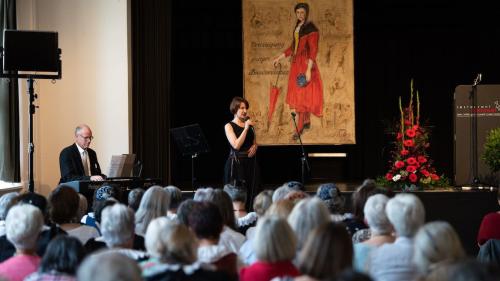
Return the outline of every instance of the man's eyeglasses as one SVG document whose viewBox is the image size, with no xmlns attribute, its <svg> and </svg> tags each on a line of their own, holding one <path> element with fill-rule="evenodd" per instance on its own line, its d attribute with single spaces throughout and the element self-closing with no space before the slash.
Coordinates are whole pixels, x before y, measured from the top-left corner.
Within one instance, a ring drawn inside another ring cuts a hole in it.
<svg viewBox="0 0 500 281">
<path fill-rule="evenodd" d="M 95 138 L 93 136 L 85 137 L 81 135 L 77 135 L 87 141 L 91 141 Z"/>
</svg>

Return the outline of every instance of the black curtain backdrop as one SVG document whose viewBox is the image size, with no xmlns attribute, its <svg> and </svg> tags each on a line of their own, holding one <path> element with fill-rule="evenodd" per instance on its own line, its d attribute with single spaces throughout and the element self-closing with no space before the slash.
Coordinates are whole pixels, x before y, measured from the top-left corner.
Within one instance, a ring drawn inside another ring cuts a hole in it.
<svg viewBox="0 0 500 281">
<path fill-rule="evenodd" d="M 157 0 L 145 1 L 133 0 L 131 6 L 132 28 L 132 109 L 133 153 L 137 154 L 137 159 L 143 163 L 142 176 L 147 177 L 161 178 L 166 182 L 170 180 L 169 167 L 169 157 L 170 101 L 171 61 L 170 57 L 171 49 L 171 1 Z"/>
<path fill-rule="evenodd" d="M 397 1 L 357 1 L 354 5 L 355 100 L 356 112 L 356 145 L 324 146 L 306 146 L 307 152 L 347 152 L 347 159 L 312 163 L 316 170 L 321 170 L 334 181 L 356 181 L 385 174 L 392 138 L 385 132 L 399 116 L 398 97 L 402 96 L 406 104 L 408 98 L 410 81 L 413 77 L 421 98 L 421 119 L 432 127 L 430 154 L 438 170 L 451 178 L 453 174 L 453 89 L 460 84 L 471 84 L 478 72 L 482 73 L 484 84 L 499 84 L 500 42 L 500 26 L 497 22 L 500 12 L 492 2 L 482 0 L 463 4 L 452 0 L 440 1 L 421 0 Z M 134 99 L 139 99 L 141 108 L 149 108 L 144 112 L 134 112 L 134 147 L 138 153 L 147 149 L 151 154 L 142 153 L 143 160 L 151 164 L 150 169 L 157 171 L 167 168 L 167 154 L 171 156 L 171 182 L 185 189 L 189 188 L 191 172 L 190 159 L 180 156 L 175 147 L 167 150 L 169 139 L 162 123 L 170 119 L 172 128 L 199 122 L 208 140 L 212 152 L 200 156 L 196 168 L 197 177 L 201 183 L 220 185 L 222 181 L 223 167 L 229 148 L 222 126 L 232 118 L 228 108 L 231 97 L 243 94 L 242 55 L 242 17 L 240 1 L 217 2 L 209 1 L 173 1 L 167 10 L 158 11 L 158 7 L 141 4 L 143 9 L 154 9 L 140 13 L 133 11 L 134 16 L 147 16 L 148 23 L 160 13 L 171 19 L 171 29 L 155 27 L 141 29 L 140 37 L 134 36 L 134 56 L 141 54 L 145 59 L 153 56 L 146 47 L 172 51 L 171 64 L 155 57 L 147 62 L 134 59 Z M 293 179 L 300 179 L 300 148 L 296 146 L 260 147 L 258 155 L 263 182 L 277 184 Z M 145 99 L 152 93 L 142 90 L 159 84 L 171 87 L 170 96 L 159 99 Z M 171 45 L 159 47 L 153 39 L 159 30 L 166 36 L 172 35 Z M 147 69 L 170 67 L 172 71 L 168 76 Z M 137 127 L 136 117 L 140 121 L 151 128 Z M 158 107 L 171 109 L 167 112 L 155 111 Z M 146 141 L 154 143 L 155 147 L 146 147 Z"/>
<path fill-rule="evenodd" d="M 20 182 L 20 149 L 19 114 L 18 79 L 8 79 L 4 78 L 0 80 L 0 180 L 8 182 Z M 16 0 L 0 0 L 0 30 L 2 31 L 0 35 L 0 44 L 3 44 L 3 29 L 16 29 Z"/>
</svg>

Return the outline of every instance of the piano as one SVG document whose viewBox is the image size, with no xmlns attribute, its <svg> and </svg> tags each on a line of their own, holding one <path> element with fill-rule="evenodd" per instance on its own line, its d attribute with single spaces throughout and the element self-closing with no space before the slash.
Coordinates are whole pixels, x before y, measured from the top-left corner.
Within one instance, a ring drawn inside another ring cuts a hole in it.
<svg viewBox="0 0 500 281">
<path fill-rule="evenodd" d="M 107 185 L 115 187 L 118 191 L 120 198 L 116 198 L 122 203 L 127 204 L 127 198 L 129 191 L 135 188 L 141 188 L 146 189 L 154 185 L 162 185 L 162 181 L 157 178 L 150 178 L 128 177 L 119 177 L 115 178 L 108 178 L 103 181 L 92 181 L 88 180 L 72 181 L 63 183 L 60 185 L 65 185 L 72 188 L 86 197 L 90 207 L 92 204 L 93 198 L 95 190 L 96 190 L 102 186 Z"/>
</svg>

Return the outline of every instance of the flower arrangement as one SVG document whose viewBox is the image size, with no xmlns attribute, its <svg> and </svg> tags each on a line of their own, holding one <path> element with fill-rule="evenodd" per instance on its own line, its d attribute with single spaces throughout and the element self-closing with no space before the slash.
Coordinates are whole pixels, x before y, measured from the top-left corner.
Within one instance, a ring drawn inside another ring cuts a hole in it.
<svg viewBox="0 0 500 281">
<path fill-rule="evenodd" d="M 430 146 L 429 140 L 430 130 L 420 124 L 420 106 L 419 93 L 413 89 L 413 79 L 410 84 L 410 98 L 409 105 L 404 109 L 402 105 L 401 96 L 399 99 L 399 104 L 400 118 L 396 123 L 394 135 L 395 135 L 394 148 L 392 152 L 392 158 L 389 162 L 390 168 L 386 175 L 378 178 L 376 182 L 380 185 L 391 188 L 398 188 L 402 190 L 417 190 L 425 188 L 448 186 L 448 179 L 442 175 L 438 175 L 435 168 L 432 166 L 433 162 L 426 151 Z M 413 102 L 416 98 L 416 103 Z"/>
</svg>

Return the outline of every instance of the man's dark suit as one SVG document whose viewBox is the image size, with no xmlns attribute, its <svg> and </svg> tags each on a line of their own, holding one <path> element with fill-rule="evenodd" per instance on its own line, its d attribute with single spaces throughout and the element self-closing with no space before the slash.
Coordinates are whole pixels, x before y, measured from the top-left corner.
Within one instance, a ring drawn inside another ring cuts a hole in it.
<svg viewBox="0 0 500 281">
<path fill-rule="evenodd" d="M 76 144 L 74 144 L 65 148 L 61 151 L 59 159 L 61 176 L 60 183 L 62 183 L 77 180 L 90 180 L 90 176 L 85 176 L 84 169 L 80 153 Z M 100 168 L 95 151 L 89 148 L 87 149 L 88 157 L 90 164 L 90 171 L 91 175 L 101 175 L 101 171 Z"/>
</svg>

